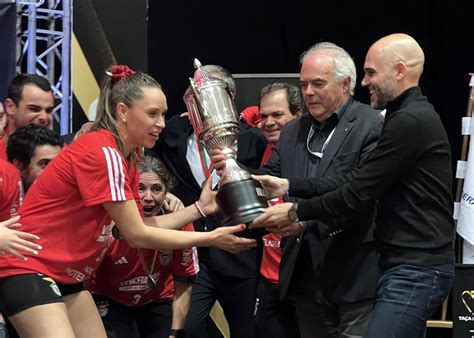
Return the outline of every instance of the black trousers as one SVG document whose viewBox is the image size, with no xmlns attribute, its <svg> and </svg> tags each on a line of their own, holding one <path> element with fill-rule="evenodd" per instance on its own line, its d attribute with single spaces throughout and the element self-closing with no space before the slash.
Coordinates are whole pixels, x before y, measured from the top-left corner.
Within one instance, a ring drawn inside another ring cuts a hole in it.
<svg viewBox="0 0 474 338">
<path fill-rule="evenodd" d="M 289 290 L 289 294 L 295 298 L 295 304 L 301 338 L 362 338 L 365 329 L 374 304 L 374 298 L 352 302 L 333 302 L 324 296 L 320 286 L 320 280 L 316 276 L 314 272 L 312 260 L 307 241 L 304 241 L 296 263 L 295 270 Z"/>
<path fill-rule="evenodd" d="M 289 300 L 279 301 L 279 288 L 278 284 L 270 283 L 265 277 L 261 276 L 260 277 L 257 289 L 257 301 L 255 319 L 257 334 L 257 338 L 299 338 L 300 336 L 294 300 Z"/>
<path fill-rule="evenodd" d="M 240 278 L 224 276 L 210 272 L 206 264 L 200 264 L 200 270 L 193 284 L 192 292 L 191 305 L 188 313 L 186 325 L 186 334 L 187 338 L 193 338 L 214 337 L 212 320 L 209 315 L 210 311 L 216 300 L 221 304 L 224 313 L 229 326 L 231 338 L 256 338 L 253 312 L 255 308 L 256 288 L 256 278 Z"/>
<path fill-rule="evenodd" d="M 296 294 L 296 308 L 301 337 L 304 338 L 362 338 L 364 332 L 368 322 L 369 317 L 373 309 L 374 299 L 362 300 L 357 302 L 336 304 L 328 302 L 321 293 L 313 297 L 303 293 Z"/>
<path fill-rule="evenodd" d="M 153 302 L 143 306 L 133 307 L 120 304 L 107 297 L 94 295 L 94 298 L 106 330 L 108 338 L 168 338 L 171 327 L 172 313 L 171 302 Z"/>
</svg>

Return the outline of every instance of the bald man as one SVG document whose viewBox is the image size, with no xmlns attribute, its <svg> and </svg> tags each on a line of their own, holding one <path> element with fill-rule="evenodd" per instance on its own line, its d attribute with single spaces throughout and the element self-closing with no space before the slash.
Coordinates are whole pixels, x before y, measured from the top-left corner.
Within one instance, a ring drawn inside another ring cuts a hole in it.
<svg viewBox="0 0 474 338">
<path fill-rule="evenodd" d="M 364 65 L 365 76 L 362 81 L 362 86 L 369 88 L 372 107 L 383 109 L 387 106 L 387 103 L 393 100 L 407 90 L 418 86 L 419 79 L 423 70 L 424 58 L 424 54 L 421 48 L 415 40 L 406 34 L 393 34 L 379 40 L 372 45 L 367 54 Z"/>
<path fill-rule="evenodd" d="M 258 178 L 272 194 L 288 192 L 292 196 L 312 199 L 297 203 L 286 203 L 270 207 L 254 221 L 252 227 L 279 227 L 281 231 L 299 221 L 318 219 L 329 222 L 338 217 L 353 217 L 366 209 L 377 199 L 375 241 L 380 255 L 379 264 L 381 270 L 377 287 L 376 301 L 364 338 L 389 337 L 393 338 L 424 337 L 426 322 L 439 307 L 450 292 L 454 276 L 454 238 L 451 155 L 446 133 L 438 115 L 418 86 L 418 82 L 423 70 L 424 54 L 417 42 L 407 34 L 392 34 L 377 41 L 369 48 L 364 65 L 365 76 L 361 83 L 370 90 L 371 107 L 386 108 L 385 122 L 378 144 L 363 164 L 348 175 L 324 179 L 280 179 L 268 177 Z M 345 230 L 333 227 L 332 232 Z"/>
</svg>

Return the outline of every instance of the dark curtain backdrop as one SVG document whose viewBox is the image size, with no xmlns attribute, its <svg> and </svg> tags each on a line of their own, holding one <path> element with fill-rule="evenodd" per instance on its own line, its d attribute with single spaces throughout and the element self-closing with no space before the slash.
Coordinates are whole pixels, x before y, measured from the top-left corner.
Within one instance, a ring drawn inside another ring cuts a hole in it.
<svg viewBox="0 0 474 338">
<path fill-rule="evenodd" d="M 412 35 L 425 51 L 426 61 L 421 87 L 439 112 L 447 129 L 455 160 L 459 156 L 461 144 L 461 118 L 466 112 L 469 78 L 468 72 L 474 72 L 474 1 L 403 0 L 395 1 L 288 1 L 284 3 L 273 1 L 244 0 L 223 2 L 214 0 L 166 1 L 149 0 L 149 25 L 148 30 L 149 72 L 162 83 L 169 102 L 169 115 L 185 111 L 182 95 L 193 72 L 193 58 L 198 57 L 203 64 L 220 64 L 234 73 L 299 73 L 298 56 L 315 42 L 331 41 L 345 48 L 354 58 L 358 72 L 356 98 L 364 102 L 369 102 L 367 89 L 359 87 L 363 74 L 362 68 L 366 51 L 375 40 L 390 33 L 401 32 Z"/>
</svg>

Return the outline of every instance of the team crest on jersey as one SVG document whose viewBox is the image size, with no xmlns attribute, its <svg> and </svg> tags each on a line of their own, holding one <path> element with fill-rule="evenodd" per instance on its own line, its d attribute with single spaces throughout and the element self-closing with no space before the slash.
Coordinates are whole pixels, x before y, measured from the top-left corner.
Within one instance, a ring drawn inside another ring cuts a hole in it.
<svg viewBox="0 0 474 338">
<path fill-rule="evenodd" d="M 172 259 L 172 255 L 170 254 L 163 254 L 161 255 L 160 256 L 160 265 L 164 266 L 168 265 L 171 261 Z"/>
</svg>

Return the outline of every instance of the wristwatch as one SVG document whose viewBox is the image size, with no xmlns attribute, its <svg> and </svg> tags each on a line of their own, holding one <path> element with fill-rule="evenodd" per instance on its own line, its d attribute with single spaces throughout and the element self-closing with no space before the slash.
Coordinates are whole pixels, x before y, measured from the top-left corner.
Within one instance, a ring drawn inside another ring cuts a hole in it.
<svg viewBox="0 0 474 338">
<path fill-rule="evenodd" d="M 288 211 L 288 217 L 291 222 L 295 223 L 299 222 L 299 219 L 297 211 L 298 211 L 298 203 L 293 203 L 291 207 Z"/>
</svg>

